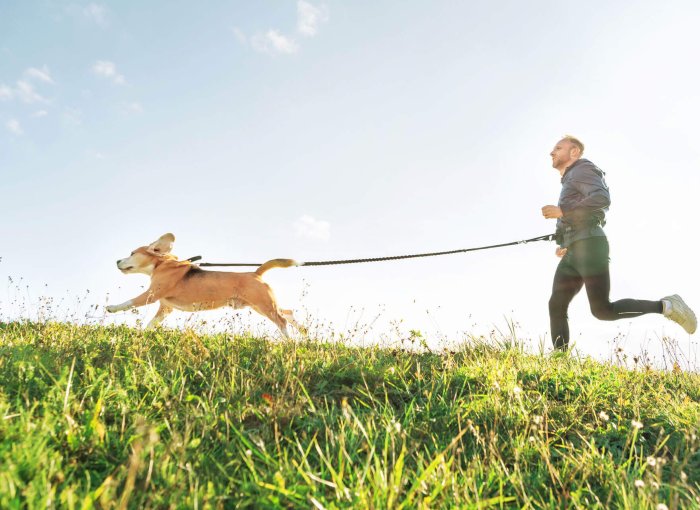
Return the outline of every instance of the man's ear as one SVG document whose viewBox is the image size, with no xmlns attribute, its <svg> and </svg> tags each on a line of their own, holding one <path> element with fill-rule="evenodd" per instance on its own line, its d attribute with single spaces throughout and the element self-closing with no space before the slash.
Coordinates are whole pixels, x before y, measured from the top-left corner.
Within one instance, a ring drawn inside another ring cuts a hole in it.
<svg viewBox="0 0 700 510">
<path fill-rule="evenodd" d="M 175 237 L 172 233 L 166 233 L 157 240 L 148 246 L 148 251 L 156 254 L 161 255 L 169 254 L 172 250 Z"/>
</svg>

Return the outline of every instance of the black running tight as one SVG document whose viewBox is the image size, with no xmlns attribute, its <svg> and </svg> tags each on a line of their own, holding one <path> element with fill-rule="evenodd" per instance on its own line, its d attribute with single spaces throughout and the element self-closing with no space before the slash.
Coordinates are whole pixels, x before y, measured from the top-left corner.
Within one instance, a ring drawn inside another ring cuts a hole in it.
<svg viewBox="0 0 700 510">
<path fill-rule="evenodd" d="M 626 299 L 610 302 L 609 249 L 607 238 L 600 236 L 576 241 L 569 246 L 566 254 L 560 262 L 555 273 L 549 307 L 551 331 L 554 347 L 558 349 L 567 349 L 570 338 L 567 313 L 569 304 L 585 284 L 591 311 L 597 319 L 609 321 L 630 318 L 649 313 L 662 313 L 662 301 L 653 301 Z"/>
</svg>

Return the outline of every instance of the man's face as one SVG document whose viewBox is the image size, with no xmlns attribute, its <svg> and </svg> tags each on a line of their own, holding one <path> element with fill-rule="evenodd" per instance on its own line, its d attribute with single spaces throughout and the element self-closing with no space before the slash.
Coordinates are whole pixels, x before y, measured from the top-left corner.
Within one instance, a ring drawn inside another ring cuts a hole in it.
<svg viewBox="0 0 700 510">
<path fill-rule="evenodd" d="M 550 154 L 552 158 L 552 166 L 560 170 L 564 169 L 571 165 L 576 159 L 574 155 L 578 149 L 569 141 L 564 139 L 557 142 Z"/>
</svg>

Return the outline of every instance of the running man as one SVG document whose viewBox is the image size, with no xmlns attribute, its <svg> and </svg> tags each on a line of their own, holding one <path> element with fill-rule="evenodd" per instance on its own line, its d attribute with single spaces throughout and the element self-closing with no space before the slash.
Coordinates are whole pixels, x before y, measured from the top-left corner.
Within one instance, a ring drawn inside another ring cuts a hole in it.
<svg viewBox="0 0 700 510">
<path fill-rule="evenodd" d="M 590 161 L 581 157 L 585 147 L 577 138 L 567 135 L 556 144 L 551 152 L 552 165 L 561 175 L 562 188 L 557 206 L 547 205 L 541 208 L 544 218 L 557 220 L 557 244 L 556 255 L 561 258 L 555 273 L 549 307 L 551 333 L 555 349 L 567 350 L 570 338 L 567 313 L 569 304 L 577 293 L 585 286 L 591 310 L 597 319 L 609 321 L 631 318 L 650 313 L 659 313 L 676 322 L 690 334 L 696 332 L 697 322 L 695 314 L 678 295 L 667 296 L 658 301 L 627 299 L 611 302 L 609 298 L 610 287 L 609 266 L 609 245 L 603 229 L 606 213 L 610 204 L 610 194 L 604 178 L 604 172 Z"/>
</svg>

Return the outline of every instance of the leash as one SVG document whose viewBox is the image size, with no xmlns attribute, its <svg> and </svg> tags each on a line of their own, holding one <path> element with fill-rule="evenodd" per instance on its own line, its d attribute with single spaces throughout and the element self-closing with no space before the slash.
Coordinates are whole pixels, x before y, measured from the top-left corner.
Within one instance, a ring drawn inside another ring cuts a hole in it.
<svg viewBox="0 0 700 510">
<path fill-rule="evenodd" d="M 433 252 L 417 254 L 357 259 L 319 261 L 303 262 L 298 264 L 301 266 L 321 266 L 360 263 L 377 262 L 396 260 L 437 256 L 469 252 L 498 248 L 517 245 L 540 241 L 549 241 L 554 240 L 554 234 L 548 234 L 528 239 L 485 246 L 437 252 Z M 205 263 L 197 264 L 201 267 L 228 267 L 259 266 L 263 264 L 259 263 Z M 194 262 L 201 259 L 201 255 L 187 259 L 187 261 Z"/>
</svg>

